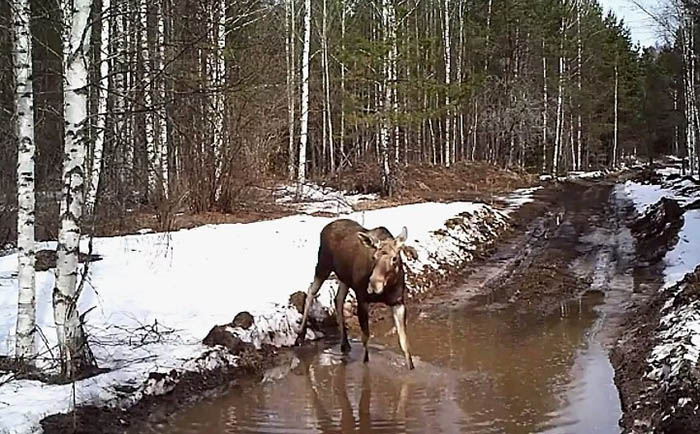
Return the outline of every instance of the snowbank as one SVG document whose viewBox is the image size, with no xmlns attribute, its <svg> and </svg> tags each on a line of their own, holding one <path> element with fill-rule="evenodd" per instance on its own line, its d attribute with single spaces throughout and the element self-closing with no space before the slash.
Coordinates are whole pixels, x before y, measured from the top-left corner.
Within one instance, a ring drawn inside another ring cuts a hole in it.
<svg viewBox="0 0 700 434">
<path fill-rule="evenodd" d="M 645 184 L 641 182 L 629 180 L 624 184 L 624 192 L 633 203 L 637 211 L 641 215 L 645 214 L 651 206 L 664 198 L 676 200 L 682 207 L 700 198 L 700 185 L 688 178 L 679 177 L 679 169 L 667 167 L 654 171 L 661 179 L 659 184 Z M 700 262 L 700 233 L 700 210 L 689 209 L 685 211 L 683 225 L 678 235 L 679 241 L 673 248 L 666 253 L 664 260 L 666 264 L 664 272 L 665 277 L 664 288 L 667 288 L 677 283 L 686 274 L 694 270 Z"/>
<path fill-rule="evenodd" d="M 645 383 L 644 395 L 640 399 L 639 407 L 649 407 L 651 420 L 647 424 L 657 428 L 659 432 L 698 432 L 700 425 L 697 415 L 700 408 L 700 374 L 697 369 L 700 358 L 700 266 L 693 273 L 689 273 L 675 286 L 659 295 L 667 298 L 660 312 L 660 318 L 653 337 L 654 347 L 646 360 L 647 364 L 643 379 Z"/>
<path fill-rule="evenodd" d="M 94 239 L 92 251 L 103 259 L 90 263 L 89 280 L 79 303 L 81 313 L 95 307 L 87 316 L 92 347 L 100 366 L 111 371 L 76 383 L 75 404 L 118 405 L 135 401 L 144 394 L 161 393 L 166 389 L 148 378 L 148 373 L 212 369 L 223 364 L 235 364 L 235 357 L 202 345 L 201 341 L 214 324 L 229 324 L 237 312 L 248 311 L 255 317 L 254 326 L 247 330 L 235 329 L 241 338 L 258 346 L 264 343 L 280 346 L 293 344 L 300 315 L 288 302 L 291 293 L 306 290 L 313 277 L 320 231 L 332 218 L 296 215 L 279 219 L 245 224 L 210 225 L 164 234 L 144 234 Z M 471 259 L 471 254 L 484 244 L 494 240 L 507 224 L 506 214 L 482 203 L 457 202 L 453 203 L 424 203 L 346 214 L 366 227 L 386 226 L 394 235 L 407 225 L 410 245 L 415 247 L 419 258 L 407 264 L 409 276 L 416 277 Z M 36 381 L 4 381 L 0 376 L 0 433 L 25 433 L 36 429 L 40 420 L 50 414 L 71 411 L 73 387 L 44 384 Z M 16 255 L 0 256 L 0 355 L 13 354 L 17 294 Z M 40 362 L 48 367 L 50 349 L 56 345 L 50 301 L 55 278 L 51 271 L 37 273 L 37 322 L 48 342 L 39 349 L 47 357 Z M 336 282 L 329 280 L 322 287 L 317 301 L 318 308 L 332 309 Z M 520 191 L 512 197 L 511 210 L 527 201 L 532 191 Z M 414 293 L 426 290 L 430 283 L 416 279 L 411 289 Z M 39 248 L 54 249 L 56 243 L 43 243 Z M 124 384 L 134 391 L 125 395 Z M 316 202 L 327 202 L 320 193 Z M 309 329 L 309 338 L 319 337 Z M 88 251 L 85 240 L 80 250 Z"/>
</svg>

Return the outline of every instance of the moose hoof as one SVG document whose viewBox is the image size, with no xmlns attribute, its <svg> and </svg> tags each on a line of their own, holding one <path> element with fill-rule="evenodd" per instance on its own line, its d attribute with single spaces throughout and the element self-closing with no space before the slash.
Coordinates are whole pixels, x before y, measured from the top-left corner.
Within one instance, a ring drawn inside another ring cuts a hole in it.
<svg viewBox="0 0 700 434">
<path fill-rule="evenodd" d="M 347 342 L 343 342 L 340 347 L 342 355 L 343 354 L 347 354 L 351 352 L 351 348 L 350 344 L 346 341 Z"/>
<path fill-rule="evenodd" d="M 412 370 L 414 369 L 414 365 L 411 359 L 410 358 L 407 362 L 407 366 L 408 370 Z"/>
<path fill-rule="evenodd" d="M 304 344 L 305 342 L 305 336 L 306 332 L 298 334 L 298 335 L 295 341 L 295 346 L 300 346 Z"/>
<path fill-rule="evenodd" d="M 370 362 L 369 361 L 369 356 L 368 352 L 365 352 L 364 358 L 363 362 L 366 363 Z"/>
</svg>

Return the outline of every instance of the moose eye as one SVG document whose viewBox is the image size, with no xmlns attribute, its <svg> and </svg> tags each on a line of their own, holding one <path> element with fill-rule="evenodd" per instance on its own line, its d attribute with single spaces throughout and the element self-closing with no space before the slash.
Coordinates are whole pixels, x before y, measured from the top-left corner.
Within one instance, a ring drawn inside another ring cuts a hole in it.
<svg viewBox="0 0 700 434">
<path fill-rule="evenodd" d="M 394 256 L 392 259 L 392 264 L 395 265 L 398 263 L 398 256 Z"/>
</svg>

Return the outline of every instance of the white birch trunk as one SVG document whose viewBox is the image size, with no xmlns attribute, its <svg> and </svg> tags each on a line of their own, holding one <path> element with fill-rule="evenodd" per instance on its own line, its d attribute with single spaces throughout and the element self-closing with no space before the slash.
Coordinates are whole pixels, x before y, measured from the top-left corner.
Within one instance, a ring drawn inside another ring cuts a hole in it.
<svg viewBox="0 0 700 434">
<path fill-rule="evenodd" d="M 309 95 L 309 57 L 311 33 L 311 0 L 305 0 L 304 23 L 304 31 L 302 57 L 302 67 L 301 76 L 302 82 L 300 132 L 300 139 L 298 163 L 297 178 L 298 185 L 297 190 L 297 195 L 301 195 L 302 185 L 306 179 L 306 150 L 308 138 L 308 117 Z"/>
<path fill-rule="evenodd" d="M 582 128 L 581 105 L 580 103 L 582 87 L 582 50 L 581 27 L 581 0 L 577 0 L 576 9 L 577 31 L 577 87 L 578 91 L 577 102 L 577 115 L 576 138 L 577 153 L 574 157 L 574 170 L 581 170 L 582 146 Z"/>
<path fill-rule="evenodd" d="M 330 173 L 335 173 L 335 160 L 333 135 L 331 102 L 330 93 L 330 80 L 328 48 L 327 13 L 327 0 L 323 0 L 322 35 L 322 55 L 324 87 L 324 108 L 325 128 L 326 138 L 328 146 L 328 160 Z"/>
<path fill-rule="evenodd" d="M 559 71 L 557 97 L 557 113 L 556 122 L 555 141 L 552 166 L 554 176 L 558 175 L 559 165 L 559 156 L 561 151 L 562 141 L 563 107 L 563 91 L 564 69 L 564 60 L 563 53 L 564 35 L 565 27 L 564 20 L 562 17 L 560 31 L 559 62 Z"/>
<path fill-rule="evenodd" d="M 345 85 L 346 77 L 345 64 L 341 63 L 340 66 L 341 80 L 340 78 L 341 94 L 340 123 L 340 150 L 341 154 L 345 159 L 345 93 L 346 89 Z M 344 52 L 345 50 L 346 18 L 346 5 L 341 3 L 341 51 Z"/>
<path fill-rule="evenodd" d="M 17 217 L 18 279 L 18 306 L 16 328 L 15 355 L 17 359 L 32 364 L 36 352 L 35 335 L 36 317 L 35 284 L 35 169 L 34 112 L 32 70 L 32 55 L 31 12 L 29 0 L 12 0 L 10 6 L 13 35 L 13 55 L 15 82 L 14 102 L 15 106 L 15 130 L 18 141 L 17 188 L 18 213 Z"/>
<path fill-rule="evenodd" d="M 698 117 L 697 108 L 697 102 L 695 84 L 695 55 L 693 14 L 688 9 L 685 12 L 687 23 L 687 50 L 688 56 L 687 61 L 688 65 L 686 69 L 688 70 L 688 92 L 689 96 L 687 104 L 690 112 L 688 122 L 690 133 L 690 139 L 688 142 L 688 152 L 690 175 L 693 176 L 697 173 L 698 166 L 697 155 Z"/>
<path fill-rule="evenodd" d="M 213 117 L 215 121 L 213 136 L 213 144 L 216 186 L 215 198 L 218 200 L 220 196 L 223 183 L 221 178 L 223 171 L 224 158 L 225 124 L 225 112 L 226 112 L 224 91 L 226 87 L 225 62 L 226 34 L 225 26 L 226 22 L 226 0 L 219 0 L 217 6 L 214 6 L 212 11 L 213 15 L 212 25 L 213 31 L 213 37 L 215 44 L 214 58 L 212 59 L 209 71 L 211 84 L 214 91 L 212 97 Z"/>
<path fill-rule="evenodd" d="M 155 195 L 162 191 L 158 183 L 159 171 L 159 153 L 156 147 L 154 125 L 153 102 L 153 88 L 151 57 L 148 34 L 148 20 L 149 0 L 140 0 L 139 5 L 140 42 L 141 58 L 143 66 L 143 98 L 145 110 L 144 117 L 146 150 L 148 162 L 147 181 L 147 190 L 150 199 L 153 199 Z"/>
<path fill-rule="evenodd" d="M 382 81 L 383 93 L 384 93 L 382 106 L 383 110 L 383 119 L 380 130 L 379 144 L 380 158 L 382 170 L 382 185 L 385 194 L 391 194 L 391 175 L 389 161 L 390 123 L 389 116 L 390 107 L 392 107 L 392 92 L 390 83 L 392 66 L 392 51 L 390 50 L 387 56 L 384 60 L 384 76 Z M 385 44 L 396 39 L 393 16 L 394 12 L 391 0 L 383 0 L 382 5 L 382 19 L 384 27 L 384 36 Z"/>
<path fill-rule="evenodd" d="M 66 0 L 63 5 L 63 26 L 64 116 L 65 125 L 63 175 L 63 191 L 60 209 L 60 225 L 58 234 L 56 280 L 53 296 L 54 315 L 61 358 L 61 371 L 65 378 L 72 378 L 86 366 L 88 350 L 78 313 L 78 258 L 80 235 L 80 224 L 83 208 L 84 174 L 83 170 L 86 151 L 85 125 L 87 118 L 87 94 L 84 90 L 88 84 L 88 58 L 91 27 L 87 24 L 90 14 L 91 0 Z"/>
<path fill-rule="evenodd" d="M 691 39 L 692 27 L 690 19 L 684 16 L 684 23 L 681 34 L 683 39 L 682 44 L 683 49 L 684 77 L 683 83 L 684 87 L 685 107 L 684 113 L 686 124 L 686 155 L 691 175 L 693 174 L 693 151 L 695 143 L 695 135 L 692 108 L 693 104 L 691 91 L 693 82 L 692 78 L 691 59 L 691 54 L 692 46 Z M 683 14 L 689 14 L 684 9 Z"/>
<path fill-rule="evenodd" d="M 547 168 L 547 143 L 548 137 L 547 133 L 548 129 L 548 96 L 547 73 L 547 59 L 545 49 L 545 41 L 543 37 L 542 44 L 542 56 L 543 78 L 543 107 L 542 118 L 543 122 L 542 127 L 542 150 L 543 154 L 542 159 L 542 172 L 546 174 Z"/>
<path fill-rule="evenodd" d="M 126 53 L 128 45 L 128 40 L 125 23 L 127 18 L 127 9 L 122 1 L 117 0 L 116 6 L 124 9 L 121 14 L 114 14 L 113 19 L 113 32 L 114 38 L 110 45 L 110 55 L 112 63 L 111 69 L 113 74 L 113 99 L 114 103 L 113 108 L 113 134 L 115 138 L 124 138 L 126 134 L 126 95 L 128 83 L 127 74 L 125 67 L 128 59 Z M 127 153 L 128 143 L 122 143 L 123 148 L 120 148 L 119 162 L 120 166 L 119 172 L 119 177 L 122 184 L 126 185 L 128 178 L 128 170 Z"/>
<path fill-rule="evenodd" d="M 459 47 L 456 69 L 456 81 L 461 84 L 464 78 L 463 75 L 462 70 L 464 59 L 464 24 L 463 5 L 462 1 L 458 1 Z M 464 115 L 463 108 L 460 106 L 458 123 L 459 129 L 459 134 L 460 154 L 462 159 L 464 159 L 465 153 L 464 122 Z M 455 138 L 457 135 L 457 131 L 455 131 Z M 457 142 L 456 137 L 454 142 Z"/>
<path fill-rule="evenodd" d="M 340 152 L 345 159 L 345 64 L 341 62 L 340 67 Z M 342 52 L 345 52 L 345 16 L 347 7 L 345 4 L 341 4 L 340 29 L 340 48 Z"/>
<path fill-rule="evenodd" d="M 110 59 L 108 61 L 110 45 L 110 0 L 102 0 L 101 23 L 100 45 L 97 51 L 97 62 L 100 68 L 100 79 L 98 89 L 98 95 L 96 131 L 90 173 L 85 202 L 85 210 L 86 214 L 90 215 L 94 214 L 94 210 L 100 178 L 104 145 L 106 119 L 107 117 L 107 104 L 110 69 Z"/>
<path fill-rule="evenodd" d="M 159 113 L 158 118 L 158 125 L 159 133 L 158 148 L 160 152 L 158 159 L 159 164 L 162 189 L 165 198 L 167 198 L 169 193 L 169 164 L 168 141 L 169 132 L 168 129 L 168 120 L 167 103 L 166 98 L 167 94 L 166 89 L 167 84 L 164 73 L 166 53 L 165 50 L 165 15 L 166 13 L 165 0 L 160 0 L 157 21 L 157 52 L 156 67 L 160 78 L 158 82 Z"/>
<path fill-rule="evenodd" d="M 296 84 L 295 73 L 296 66 L 295 55 L 295 17 L 294 4 L 296 0 L 285 0 L 285 25 L 286 35 L 285 42 L 286 46 L 287 74 L 287 92 L 288 114 L 288 175 L 290 180 L 294 180 L 295 170 L 295 149 L 294 145 L 295 119 L 295 88 Z"/>
<path fill-rule="evenodd" d="M 614 128 L 613 145 L 612 166 L 613 168 L 617 167 L 618 138 L 618 69 L 617 58 L 614 67 Z"/>
<path fill-rule="evenodd" d="M 679 156 L 679 130 L 678 125 L 674 123 L 673 151 L 675 156 Z M 677 113 L 678 107 L 678 94 L 676 89 L 672 89 L 673 111 Z"/>
<path fill-rule="evenodd" d="M 450 167 L 451 159 L 451 122 L 452 124 L 450 105 L 450 97 L 449 92 L 451 81 L 451 61 L 450 38 L 450 27 L 449 4 L 449 0 L 444 0 L 444 12 L 443 35 L 445 74 L 445 82 L 446 86 L 445 95 L 446 117 L 445 124 L 445 137 L 444 162 L 446 167 Z"/>
</svg>

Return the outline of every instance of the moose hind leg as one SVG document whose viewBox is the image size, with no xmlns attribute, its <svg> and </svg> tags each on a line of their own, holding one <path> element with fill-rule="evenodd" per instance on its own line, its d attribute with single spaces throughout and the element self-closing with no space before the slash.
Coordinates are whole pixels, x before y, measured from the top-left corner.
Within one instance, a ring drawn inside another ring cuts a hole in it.
<svg viewBox="0 0 700 434">
<path fill-rule="evenodd" d="M 345 325 L 344 312 L 344 308 L 343 308 L 348 292 L 348 286 L 340 281 L 335 300 L 336 317 L 339 329 L 341 346 L 341 352 L 345 354 L 349 353 L 351 349 L 349 342 L 348 343 L 347 330 Z"/>
<path fill-rule="evenodd" d="M 392 310 L 395 326 L 399 336 L 399 340 L 401 348 L 404 353 L 407 367 L 410 370 L 414 369 L 412 358 L 410 352 L 408 338 L 406 330 L 406 309 L 404 304 L 400 304 L 392 306 Z"/>
<path fill-rule="evenodd" d="M 369 304 L 366 302 L 360 302 L 357 307 L 358 317 L 362 333 L 362 341 L 364 349 L 364 363 L 368 363 L 369 359 L 368 344 L 370 335 L 369 334 L 369 316 L 368 312 Z"/>
<path fill-rule="evenodd" d="M 317 275 L 312 283 L 308 289 L 304 307 L 300 329 L 295 342 L 296 345 L 302 345 L 305 341 L 308 317 L 310 308 L 321 286 L 325 280 L 327 276 L 322 278 Z"/>
</svg>

